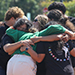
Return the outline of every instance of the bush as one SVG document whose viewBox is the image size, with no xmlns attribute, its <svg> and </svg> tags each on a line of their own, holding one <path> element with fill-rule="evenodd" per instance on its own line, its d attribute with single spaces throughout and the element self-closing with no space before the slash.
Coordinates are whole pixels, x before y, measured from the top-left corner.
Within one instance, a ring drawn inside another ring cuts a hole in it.
<svg viewBox="0 0 75 75">
<path fill-rule="evenodd" d="M 68 3 L 66 2 L 63 4 L 65 5 L 67 9 L 66 13 L 68 16 L 72 16 L 75 17 L 75 1 L 69 1 Z"/>
</svg>

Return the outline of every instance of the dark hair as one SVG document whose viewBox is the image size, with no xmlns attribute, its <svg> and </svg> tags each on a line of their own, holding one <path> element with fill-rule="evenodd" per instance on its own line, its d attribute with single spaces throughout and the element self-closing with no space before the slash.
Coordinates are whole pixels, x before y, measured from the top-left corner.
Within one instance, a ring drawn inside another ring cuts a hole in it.
<svg viewBox="0 0 75 75">
<path fill-rule="evenodd" d="M 51 21 L 49 22 L 45 25 L 45 29 L 46 28 L 51 25 L 54 25 L 59 24 L 55 21 Z"/>
<path fill-rule="evenodd" d="M 65 15 L 66 9 L 65 5 L 61 2 L 53 2 L 53 3 L 49 5 L 48 9 L 49 11 L 53 9 L 57 9 L 61 11 L 62 11 L 63 15 L 64 13 Z"/>
<path fill-rule="evenodd" d="M 14 27 L 16 30 L 18 26 L 19 27 L 25 24 L 27 25 L 26 29 L 24 30 L 27 32 L 29 32 L 30 27 L 32 26 L 32 22 L 26 19 L 20 18 L 15 22 L 15 23 L 13 27 Z"/>
<path fill-rule="evenodd" d="M 47 13 L 48 18 L 57 22 L 64 25 L 66 23 L 67 19 L 68 18 L 63 17 L 63 15 L 59 10 L 55 9 L 50 11 L 49 11 L 48 15 Z"/>
<path fill-rule="evenodd" d="M 59 50 L 61 50 L 62 52 L 64 45 L 65 47 L 65 44 L 63 40 L 58 40 L 60 41 L 55 41 L 56 43 L 53 42 L 54 47 L 53 45 L 52 48 L 52 49 L 56 51 Z"/>
</svg>

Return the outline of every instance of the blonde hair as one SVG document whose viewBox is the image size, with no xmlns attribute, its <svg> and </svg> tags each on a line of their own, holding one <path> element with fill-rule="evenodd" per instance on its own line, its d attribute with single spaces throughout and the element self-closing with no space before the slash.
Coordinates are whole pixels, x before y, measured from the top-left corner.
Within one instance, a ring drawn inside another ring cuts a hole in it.
<svg viewBox="0 0 75 75">
<path fill-rule="evenodd" d="M 40 27 L 41 27 L 42 30 L 48 22 L 48 17 L 45 15 L 39 15 L 37 16 L 38 18 L 37 19 Z"/>
</svg>

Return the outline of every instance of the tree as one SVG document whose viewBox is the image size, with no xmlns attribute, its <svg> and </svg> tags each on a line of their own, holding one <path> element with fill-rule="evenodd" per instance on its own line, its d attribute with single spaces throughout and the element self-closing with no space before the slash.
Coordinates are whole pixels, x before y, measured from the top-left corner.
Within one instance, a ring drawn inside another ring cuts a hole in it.
<svg viewBox="0 0 75 75">
<path fill-rule="evenodd" d="M 15 0 L 11 2 L 13 4 L 10 4 L 10 8 L 12 6 L 17 6 L 21 8 L 25 13 L 26 15 L 29 11 L 31 14 L 31 19 L 33 20 L 34 17 L 38 14 L 42 13 L 41 9 L 41 5 L 37 2 L 39 2 L 39 0 L 35 1 L 37 0 Z M 39 13 L 39 11 L 40 11 L 40 12 Z"/>
<path fill-rule="evenodd" d="M 4 20 L 4 15 L 7 10 L 9 7 L 10 1 L 12 0 L 0 0 L 0 4 L 1 2 L 0 7 L 0 21 Z"/>
</svg>

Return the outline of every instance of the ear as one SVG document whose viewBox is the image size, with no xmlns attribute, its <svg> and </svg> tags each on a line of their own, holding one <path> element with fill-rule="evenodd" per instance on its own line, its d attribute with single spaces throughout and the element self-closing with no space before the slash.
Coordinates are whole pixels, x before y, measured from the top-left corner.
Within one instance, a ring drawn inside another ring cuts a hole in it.
<svg viewBox="0 0 75 75">
<path fill-rule="evenodd" d="M 14 17 L 11 17 L 11 20 L 14 20 Z"/>
</svg>

